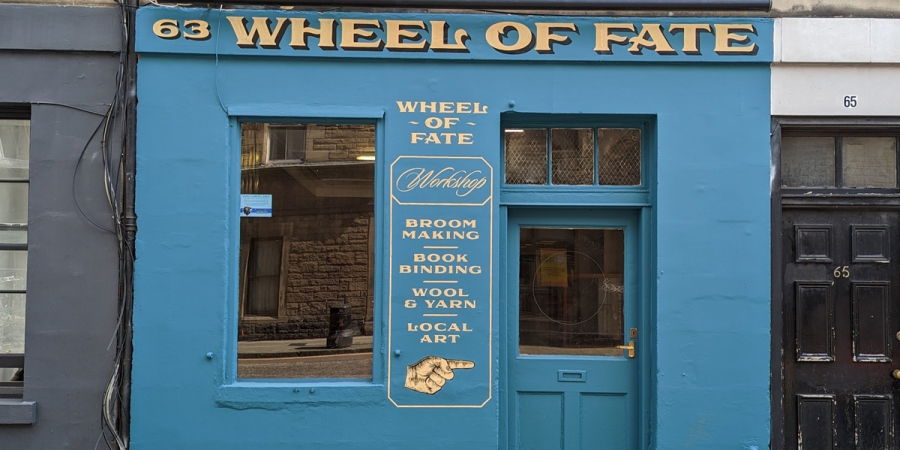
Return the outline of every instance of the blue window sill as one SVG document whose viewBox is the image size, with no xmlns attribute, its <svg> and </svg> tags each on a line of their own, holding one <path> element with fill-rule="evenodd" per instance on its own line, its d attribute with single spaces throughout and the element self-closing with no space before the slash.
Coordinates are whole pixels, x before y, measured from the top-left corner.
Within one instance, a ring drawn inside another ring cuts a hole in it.
<svg viewBox="0 0 900 450">
<path fill-rule="evenodd" d="M 36 423 L 36 402 L 32 401 L 24 401 L 17 399 L 0 399 L 0 425 L 30 425 Z"/>
<path fill-rule="evenodd" d="M 219 387 L 215 394 L 216 405 L 223 408 L 242 409 L 256 408 L 267 409 L 279 409 L 287 404 L 319 403 L 356 405 L 388 402 L 385 385 L 364 381 L 337 381 L 322 383 L 272 382 L 267 380 L 263 382 L 239 382 Z"/>
</svg>

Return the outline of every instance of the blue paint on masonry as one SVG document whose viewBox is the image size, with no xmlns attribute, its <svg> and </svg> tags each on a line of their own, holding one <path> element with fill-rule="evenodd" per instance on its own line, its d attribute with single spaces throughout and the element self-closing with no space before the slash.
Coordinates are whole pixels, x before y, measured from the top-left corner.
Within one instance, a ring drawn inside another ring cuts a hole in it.
<svg viewBox="0 0 900 450">
<path fill-rule="evenodd" d="M 652 206 L 649 279 L 651 362 L 642 374 L 649 380 L 647 420 L 641 426 L 655 449 L 718 449 L 768 446 L 770 427 L 769 392 L 770 305 L 769 116 L 771 21 L 754 19 L 762 52 L 751 59 L 678 64 L 583 61 L 504 61 L 505 56 L 476 61 L 405 57 L 294 58 L 223 54 L 168 52 L 147 30 L 163 15 L 179 20 L 195 16 L 194 10 L 143 7 L 138 13 L 139 74 L 137 205 L 139 224 L 135 280 L 134 353 L 131 430 L 134 449 L 344 448 L 349 449 L 488 449 L 500 446 L 506 392 L 500 390 L 504 373 L 499 349 L 507 338 L 498 313 L 505 294 L 494 281 L 491 345 L 491 400 L 479 409 L 399 409 L 387 398 L 387 361 L 393 349 L 387 348 L 387 232 L 389 163 L 411 151 L 408 118 L 398 111 L 397 101 L 471 101 L 488 107 L 478 118 L 473 147 L 463 156 L 480 156 L 494 169 L 493 192 L 502 191 L 500 119 L 507 112 L 559 115 L 592 115 L 650 121 L 649 186 L 645 198 Z M 241 118 L 271 119 L 318 118 L 369 120 L 377 124 L 376 251 L 376 321 L 373 381 L 328 382 L 248 382 L 235 380 L 239 174 L 239 122 Z M 501 221 L 493 221 L 493 279 L 500 280 Z M 421 147 L 422 155 L 460 152 L 458 145 L 447 150 Z M 603 197 L 596 190 L 584 189 L 584 204 Z M 492 203 L 494 218 L 505 213 L 501 197 Z M 507 16 L 478 16 L 474 21 L 505 20 Z M 538 204 L 557 197 L 534 198 Z"/>
</svg>

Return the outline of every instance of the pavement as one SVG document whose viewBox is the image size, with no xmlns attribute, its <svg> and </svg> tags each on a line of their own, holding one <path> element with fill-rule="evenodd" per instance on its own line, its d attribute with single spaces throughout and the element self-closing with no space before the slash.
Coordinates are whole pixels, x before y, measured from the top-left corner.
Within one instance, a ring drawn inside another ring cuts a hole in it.
<svg viewBox="0 0 900 450">
<path fill-rule="evenodd" d="M 314 339 L 258 341 L 238 341 L 238 359 L 267 358 L 283 358 L 311 356 L 341 355 L 359 353 L 372 353 L 372 336 L 354 336 L 352 346 L 343 348 L 326 348 L 326 338 Z"/>
<path fill-rule="evenodd" d="M 335 378 L 352 379 L 372 379 L 372 336 L 354 336 L 352 345 L 344 348 L 326 348 L 326 338 L 316 339 L 260 341 L 238 341 L 238 378 L 247 379 L 331 379 Z"/>
</svg>

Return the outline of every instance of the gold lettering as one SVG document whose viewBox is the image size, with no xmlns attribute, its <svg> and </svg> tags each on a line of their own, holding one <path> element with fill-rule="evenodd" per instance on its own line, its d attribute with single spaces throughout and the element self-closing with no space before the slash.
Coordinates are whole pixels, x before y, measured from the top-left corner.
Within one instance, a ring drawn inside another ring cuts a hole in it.
<svg viewBox="0 0 900 450">
<path fill-rule="evenodd" d="M 685 54 L 700 54 L 699 43 L 699 34 L 701 31 L 712 32 L 711 26 L 708 24 L 671 24 L 668 31 L 673 34 L 683 31 L 684 35 L 684 42 L 682 50 Z"/>
<path fill-rule="evenodd" d="M 256 48 L 257 39 L 261 47 L 269 49 L 275 49 L 279 48 L 281 39 L 286 30 L 285 25 L 287 18 L 277 18 L 274 30 L 270 29 L 271 20 L 266 17 L 252 17 L 253 24 L 249 32 L 246 29 L 247 20 L 243 17 L 229 16 L 227 18 L 231 24 L 237 39 L 237 45 L 242 48 Z"/>
<path fill-rule="evenodd" d="M 423 51 L 427 50 L 429 44 L 427 40 L 423 39 L 419 31 L 412 31 L 411 29 L 425 30 L 425 25 L 423 21 L 407 20 L 385 20 L 386 28 L 386 43 L 385 48 L 391 51 Z"/>
<path fill-rule="evenodd" d="M 449 28 L 445 21 L 430 21 L 431 29 L 431 49 L 436 52 L 440 51 L 453 52 L 467 52 L 466 41 L 471 38 L 464 29 L 458 29 L 454 34 L 454 43 L 448 43 L 447 38 L 447 32 Z"/>
<path fill-rule="evenodd" d="M 397 101 L 398 107 L 401 113 L 406 113 L 415 112 L 416 107 L 418 106 L 418 102 L 414 102 L 404 101 L 406 102 Z"/>
<path fill-rule="evenodd" d="M 677 54 L 667 40 L 660 24 L 642 24 L 641 30 L 637 36 L 631 38 L 629 41 L 632 45 L 628 50 L 633 54 L 642 54 L 642 48 L 647 48 L 655 51 L 659 54 Z"/>
<path fill-rule="evenodd" d="M 601 54 L 608 54 L 612 53 L 609 43 L 615 43 L 625 45 L 628 38 L 625 36 L 614 34 L 611 31 L 628 31 L 635 32 L 635 26 L 632 24 L 606 23 L 595 23 L 596 35 L 596 39 L 594 51 Z"/>
<path fill-rule="evenodd" d="M 291 36 L 290 47 L 297 49 L 308 49 L 308 37 L 311 35 L 318 37 L 319 42 L 318 47 L 322 49 L 332 50 L 336 48 L 334 33 L 336 26 L 335 20 L 326 18 L 318 19 L 319 23 L 319 28 L 314 28 L 308 25 L 307 19 L 303 18 L 290 18 L 291 26 Z"/>
<path fill-rule="evenodd" d="M 526 52 L 531 49 L 534 43 L 534 36 L 530 29 L 525 25 L 517 22 L 506 21 L 496 23 L 490 26 L 486 32 L 486 40 L 491 47 L 501 52 L 511 54 L 518 54 Z M 517 34 L 517 39 L 515 43 L 507 45 L 503 43 L 502 37 L 506 37 L 510 30 L 515 30 Z"/>
<path fill-rule="evenodd" d="M 561 45 L 567 45 L 571 43 L 571 38 L 568 36 L 562 36 L 553 32 L 567 30 L 577 33 L 578 29 L 574 23 L 535 23 L 536 29 L 536 46 L 535 48 L 538 53 L 553 53 L 552 43 L 558 43 Z"/>
<path fill-rule="evenodd" d="M 203 20 L 184 20 L 184 27 L 191 32 L 189 34 L 187 31 L 183 34 L 185 39 L 196 40 L 208 40 L 211 36 L 209 23 Z"/>
<path fill-rule="evenodd" d="M 378 38 L 375 32 L 366 28 L 382 29 L 379 20 L 359 19 L 340 19 L 341 31 L 341 48 L 347 50 L 380 50 L 384 47 L 384 42 Z M 364 39 L 362 42 L 358 39 Z"/>
<path fill-rule="evenodd" d="M 168 19 L 162 19 L 156 22 L 155 22 L 152 29 L 155 35 L 163 39 L 175 39 L 179 37 L 181 33 L 176 20 Z"/>
<path fill-rule="evenodd" d="M 715 24 L 716 45 L 714 51 L 719 54 L 755 54 L 759 47 L 754 43 L 748 46 L 735 47 L 731 44 L 741 44 L 750 42 L 751 38 L 748 35 L 733 33 L 733 31 L 745 31 L 755 35 L 756 32 L 755 27 L 751 24 Z"/>
</svg>

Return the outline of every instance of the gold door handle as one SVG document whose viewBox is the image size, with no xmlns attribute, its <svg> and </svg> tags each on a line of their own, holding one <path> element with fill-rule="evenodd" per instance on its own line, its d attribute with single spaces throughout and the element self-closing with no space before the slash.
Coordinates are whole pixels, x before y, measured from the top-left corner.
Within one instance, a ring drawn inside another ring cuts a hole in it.
<svg viewBox="0 0 900 450">
<path fill-rule="evenodd" d="M 900 380 L 900 370 L 894 370 L 892 373 L 893 378 Z"/>
<path fill-rule="evenodd" d="M 635 345 L 634 341 L 629 341 L 628 345 L 619 345 L 615 347 L 618 349 L 628 350 L 628 357 L 630 358 L 634 358 L 635 356 Z M 895 371 L 895 375 L 896 377 L 896 373 L 900 372 L 900 371 Z"/>
</svg>

